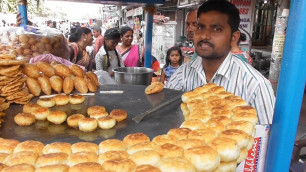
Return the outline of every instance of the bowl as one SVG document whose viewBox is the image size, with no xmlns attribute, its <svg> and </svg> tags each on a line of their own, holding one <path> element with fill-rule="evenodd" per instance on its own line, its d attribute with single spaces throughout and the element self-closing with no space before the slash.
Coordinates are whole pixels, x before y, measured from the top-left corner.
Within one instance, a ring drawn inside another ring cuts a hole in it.
<svg viewBox="0 0 306 172">
<path fill-rule="evenodd" d="M 150 68 L 140 67 L 120 67 L 113 69 L 113 70 L 115 74 L 114 75 L 115 81 L 120 84 L 133 85 L 150 85 L 152 81 L 152 78 L 154 70 Z"/>
</svg>

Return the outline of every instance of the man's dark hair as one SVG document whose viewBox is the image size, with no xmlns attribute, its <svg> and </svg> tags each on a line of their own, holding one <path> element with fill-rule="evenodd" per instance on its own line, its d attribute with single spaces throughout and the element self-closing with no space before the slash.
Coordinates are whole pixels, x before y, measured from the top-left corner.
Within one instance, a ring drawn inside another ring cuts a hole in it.
<svg viewBox="0 0 306 172">
<path fill-rule="evenodd" d="M 198 19 L 201 13 L 205 13 L 211 11 L 217 11 L 228 15 L 229 19 L 228 20 L 228 24 L 230 25 L 232 33 L 236 31 L 238 31 L 239 23 L 240 25 L 240 20 L 239 11 L 235 5 L 226 0 L 208 0 L 208 1 L 203 3 L 199 8 L 197 12 L 197 17 Z"/>
<path fill-rule="evenodd" d="M 241 41 L 246 41 L 246 34 L 241 32 L 240 35 L 239 39 L 237 43 L 239 45 Z"/>
<path fill-rule="evenodd" d="M 52 28 L 56 28 L 56 21 L 51 22 L 53 23 L 53 24 Z"/>
</svg>

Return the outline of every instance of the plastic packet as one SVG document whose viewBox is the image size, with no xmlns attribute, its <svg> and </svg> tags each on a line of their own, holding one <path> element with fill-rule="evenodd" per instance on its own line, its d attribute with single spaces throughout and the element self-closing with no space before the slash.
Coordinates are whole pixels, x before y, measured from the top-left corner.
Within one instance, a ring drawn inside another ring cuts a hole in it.
<svg viewBox="0 0 306 172">
<path fill-rule="evenodd" d="M 4 55 L 8 54 L 10 57 L 14 56 L 19 57 L 23 57 L 28 60 L 33 57 L 43 54 L 52 54 L 56 56 L 61 57 L 68 60 L 69 54 L 69 49 L 68 44 L 66 39 L 61 32 L 55 29 L 48 28 L 44 29 L 36 28 L 28 26 L 24 27 L 13 27 L 3 28 L 0 33 L 0 54 Z"/>
<path fill-rule="evenodd" d="M 118 83 L 110 76 L 108 72 L 102 70 L 99 70 L 94 72 L 97 76 L 98 77 L 98 81 L 100 84 L 101 85 L 117 85 Z"/>
</svg>

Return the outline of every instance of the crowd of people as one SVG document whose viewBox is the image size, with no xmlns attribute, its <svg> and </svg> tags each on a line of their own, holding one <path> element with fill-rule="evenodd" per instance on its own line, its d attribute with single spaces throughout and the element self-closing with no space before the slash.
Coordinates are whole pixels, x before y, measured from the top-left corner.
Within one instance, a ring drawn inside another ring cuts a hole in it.
<svg viewBox="0 0 306 172">
<path fill-rule="evenodd" d="M 192 42 L 195 49 L 195 53 L 189 62 L 183 62 L 184 58 L 180 47 L 174 46 L 167 51 L 166 63 L 162 69 L 161 76 L 161 82 L 167 81 L 166 86 L 168 88 L 186 91 L 190 91 L 200 86 L 210 83 L 215 83 L 226 88 L 226 90 L 238 95 L 248 102 L 249 105 L 253 106 L 258 110 L 259 124 L 271 124 L 273 114 L 275 99 L 274 93 L 270 82 L 249 64 L 251 63 L 250 57 L 239 48 L 239 43 L 243 38 L 239 28 L 240 18 L 238 9 L 231 3 L 225 0 L 209 0 L 201 5 L 196 11 L 190 12 L 188 14 L 186 22 L 190 21 L 190 24 L 186 24 L 188 35 L 188 39 Z M 106 30 L 103 38 L 103 44 L 97 52 L 94 59 L 95 66 L 95 70 L 103 70 L 108 72 L 110 76 L 114 76 L 113 69 L 117 67 L 133 67 L 142 65 L 143 54 L 144 47 L 138 44 L 134 45 L 132 44 L 134 36 L 133 30 L 129 26 L 124 26 L 119 29 L 113 28 Z M 79 43 L 80 49 L 85 50 L 82 46 L 89 45 L 92 41 L 92 33 L 88 31 L 83 33 Z M 88 68 L 89 63 L 79 63 L 78 58 L 71 58 L 70 60 L 76 63 L 84 65 Z M 89 62 L 83 52 L 83 59 L 81 62 Z M 194 18 L 188 21 L 188 16 Z"/>
<path fill-rule="evenodd" d="M 215 83 L 247 101 L 249 105 L 254 106 L 258 112 L 260 124 L 271 124 L 272 120 L 275 98 L 270 82 L 249 64 L 253 62 L 248 53 L 243 52 L 239 47 L 239 42 L 245 38 L 239 29 L 240 20 L 239 11 L 236 6 L 225 0 L 208 0 L 202 4 L 199 8 L 194 8 L 189 11 L 186 17 L 186 28 L 188 44 L 195 49 L 193 56 L 188 61 L 184 61 L 185 58 L 180 47 L 174 46 L 167 50 L 167 54 L 166 63 L 161 70 L 161 82 L 166 82 L 165 87 L 178 90 L 189 91 L 208 83 Z M 137 44 L 132 44 L 134 37 L 134 30 L 128 26 L 123 26 L 119 29 L 115 28 L 110 28 L 102 35 L 101 28 L 95 26 L 90 29 L 83 26 L 77 26 L 71 29 L 69 39 L 70 55 L 68 60 L 72 62 L 83 66 L 88 70 L 102 70 L 108 72 L 110 76 L 114 76 L 113 69 L 119 67 L 130 67 L 143 66 L 144 50 L 142 33 L 138 34 Z M 152 56 L 152 69 L 156 61 L 158 64 L 156 71 L 159 67 L 159 62 Z M 93 46 L 92 52 L 85 51 L 87 46 Z"/>
</svg>

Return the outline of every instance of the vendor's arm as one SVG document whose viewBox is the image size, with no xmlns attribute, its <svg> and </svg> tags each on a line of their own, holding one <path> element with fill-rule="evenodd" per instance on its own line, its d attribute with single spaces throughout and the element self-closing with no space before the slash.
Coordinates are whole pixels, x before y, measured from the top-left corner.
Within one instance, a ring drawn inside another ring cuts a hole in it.
<svg viewBox="0 0 306 172">
<path fill-rule="evenodd" d="M 160 78 L 160 82 L 164 83 L 165 79 L 165 73 L 163 68 L 161 74 Z"/>
<path fill-rule="evenodd" d="M 168 80 L 165 86 L 165 88 L 167 88 L 179 90 L 184 90 L 183 85 L 183 76 L 184 68 L 183 66 L 185 65 L 183 65 L 179 67 L 171 77 L 169 81 Z"/>
<path fill-rule="evenodd" d="M 259 84 L 253 93 L 251 97 L 251 100 L 249 101 L 250 105 L 256 108 L 258 117 L 258 123 L 261 124 L 272 124 L 272 121 L 274 112 L 275 98 L 273 90 L 269 82 L 262 82 L 264 83 L 259 83 Z"/>
</svg>

